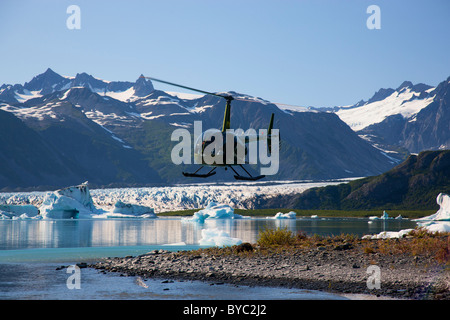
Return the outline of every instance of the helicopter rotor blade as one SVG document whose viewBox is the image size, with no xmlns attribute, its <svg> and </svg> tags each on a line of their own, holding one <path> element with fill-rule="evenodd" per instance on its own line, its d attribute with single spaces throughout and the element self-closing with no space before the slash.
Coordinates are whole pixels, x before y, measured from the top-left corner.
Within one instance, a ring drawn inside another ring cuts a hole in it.
<svg viewBox="0 0 450 320">
<path fill-rule="evenodd" d="M 198 92 L 210 95 L 217 96 L 222 98 L 229 99 L 230 97 L 231 96 L 223 95 L 222 95 L 206 91 L 197 89 L 190 87 L 185 86 L 159 79 L 153 77 L 149 77 L 141 76 L 141 78 L 149 79 L 153 81 L 155 81 L 166 84 L 170 85 L 175 86 L 189 90 Z"/>
<path fill-rule="evenodd" d="M 186 86 L 167 81 L 159 79 L 152 77 L 141 76 L 140 78 L 149 79 L 153 81 L 154 81 L 170 85 L 197 92 L 209 95 L 211 95 L 223 98 L 227 100 L 237 100 L 249 102 L 259 102 L 256 100 L 248 99 L 241 97 L 234 97 L 230 95 L 219 94 L 206 91 Z M 300 108 L 304 108 L 305 107 L 274 102 L 267 101 L 263 103 L 266 104 L 273 104 L 277 106 L 277 107 L 281 106 L 288 107 Z"/>
<path fill-rule="evenodd" d="M 265 101 L 260 101 L 252 99 L 248 99 L 239 97 L 233 97 L 235 101 L 236 100 L 240 101 L 251 102 L 256 103 L 257 102 L 261 103 L 265 105 L 270 105 L 268 104 L 276 105 L 278 108 L 283 107 L 294 108 L 294 110 L 297 109 L 307 109 L 307 107 L 305 107 L 297 105 L 286 104 L 277 102 Z"/>
</svg>

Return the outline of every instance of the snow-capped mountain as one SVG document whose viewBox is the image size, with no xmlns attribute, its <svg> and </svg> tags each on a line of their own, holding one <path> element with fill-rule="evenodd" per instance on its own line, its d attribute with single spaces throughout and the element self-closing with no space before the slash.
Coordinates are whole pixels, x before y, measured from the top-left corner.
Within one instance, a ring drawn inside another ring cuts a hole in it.
<svg viewBox="0 0 450 320">
<path fill-rule="evenodd" d="M 390 116 L 396 115 L 400 115 L 409 121 L 413 121 L 418 112 L 427 106 L 433 101 L 434 95 L 431 93 L 435 88 L 422 84 L 414 85 L 410 82 L 405 81 L 396 89 L 381 89 L 370 99 L 365 103 L 359 102 L 357 106 L 341 107 L 335 113 L 355 131 L 359 131 L 364 129 L 371 125 L 380 123 Z"/>
<path fill-rule="evenodd" d="M 71 88 L 82 87 L 104 96 L 109 96 L 122 101 L 126 101 L 145 96 L 151 93 L 154 89 L 151 81 L 139 77 L 135 83 L 126 81 L 107 81 L 95 78 L 83 72 L 78 74 L 74 77 L 65 77 L 55 73 L 52 69 L 48 68 L 45 72 L 36 76 L 29 82 L 27 82 L 23 85 L 18 84 L 14 85 L 3 84 L 0 88 L 0 101 L 11 103 L 24 102 L 30 99 L 44 96 L 56 92 L 64 91 Z"/>
<path fill-rule="evenodd" d="M 449 93 L 450 85 L 450 77 L 435 87 L 420 83 L 415 85 L 408 81 L 403 82 L 397 89 L 381 89 L 367 102 L 361 101 L 352 106 L 338 107 L 333 110 L 337 115 L 362 137 L 378 148 L 392 152 L 415 153 L 426 150 L 450 149 L 450 97 Z"/>
<path fill-rule="evenodd" d="M 23 85 L 1 85 L 0 90 L 0 120 L 9 125 L 0 126 L 0 159 L 5 165 L 0 166 L 0 188 L 47 186 L 61 187 L 89 180 L 92 186 L 193 182 L 197 180 L 183 178 L 181 171 L 194 169 L 174 165 L 170 158 L 171 149 L 176 144 L 170 138 L 174 129 L 181 127 L 192 130 L 194 120 L 202 121 L 203 129 L 222 127 L 225 100 L 215 96 L 189 95 L 155 90 L 151 82 L 139 76 L 136 82 L 106 81 L 81 72 L 74 77 L 61 76 L 49 69 Z M 278 179 L 329 179 L 364 176 L 382 173 L 394 166 L 398 161 L 377 149 L 361 138 L 333 113 L 310 110 L 287 110 L 265 100 L 234 92 L 227 92 L 235 97 L 244 97 L 246 101 L 234 100 L 231 109 L 232 128 L 253 129 L 267 128 L 271 113 L 275 113 L 275 127 L 281 131 L 280 169 L 277 175 L 267 178 Z M 232 175 L 220 169 L 215 180 L 234 180 Z"/>
</svg>

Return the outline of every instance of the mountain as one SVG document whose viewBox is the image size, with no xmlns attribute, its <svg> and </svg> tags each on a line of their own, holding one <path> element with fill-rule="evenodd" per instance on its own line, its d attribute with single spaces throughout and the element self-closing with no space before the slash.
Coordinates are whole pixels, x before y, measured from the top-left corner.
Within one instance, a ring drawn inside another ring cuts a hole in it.
<svg viewBox="0 0 450 320">
<path fill-rule="evenodd" d="M 101 95 L 108 96 L 121 100 L 131 99 L 138 97 L 146 96 L 154 90 L 152 83 L 144 78 L 138 78 L 135 83 L 126 81 L 105 81 L 94 77 L 85 73 L 79 73 L 74 77 L 65 77 L 60 75 L 48 68 L 45 72 L 36 76 L 29 82 L 27 82 L 23 85 L 17 84 L 15 85 L 5 84 L 0 87 L 0 101 L 11 103 L 24 102 L 30 99 L 44 96 L 55 92 L 59 92 L 76 87 L 83 87 Z"/>
<path fill-rule="evenodd" d="M 21 132 L 25 126 L 28 138 L 39 141 L 32 150 L 36 155 L 36 148 L 45 148 L 46 152 L 38 153 L 44 163 L 58 162 L 63 173 L 56 178 L 52 176 L 51 166 L 42 169 L 32 162 L 10 167 L 19 177 L 24 171 L 30 175 L 30 179 L 13 177 L 4 167 L 0 167 L 0 188 L 30 187 L 39 185 L 59 187 L 63 184 L 73 184 L 88 180 L 91 185 L 117 185 L 195 182 L 204 180 L 183 178 L 181 171 L 194 169 L 189 165 L 174 166 L 170 157 L 171 149 L 177 143 L 170 140 L 172 132 L 178 128 L 185 128 L 193 132 L 193 121 L 202 121 L 203 130 L 221 127 L 225 105 L 225 100 L 215 96 L 188 95 L 155 90 L 151 81 L 139 76 L 135 82 L 100 80 L 86 73 L 79 73 L 74 77 L 61 76 L 49 69 L 23 85 L 1 85 L 0 90 L 0 109 L 17 119 L 11 123 Z M 266 179 L 328 179 L 365 176 L 379 174 L 393 167 L 399 160 L 377 149 L 360 137 L 334 113 L 305 109 L 282 109 L 266 100 L 234 92 L 227 92 L 235 97 L 244 97 L 246 101 L 236 100 L 232 101 L 231 116 L 232 128 L 255 129 L 267 128 L 271 113 L 275 113 L 275 128 L 280 128 L 281 138 L 279 173 Z M 0 144 L 0 152 L 10 163 L 30 153 L 28 141 L 18 140 L 13 142 Z M 233 176 L 223 170 L 218 170 L 215 180 L 233 180 Z M 248 170 L 254 174 L 259 174 L 259 168 L 249 165 Z"/>
<path fill-rule="evenodd" d="M 366 102 L 360 101 L 356 105 L 336 108 L 332 110 L 357 133 L 376 147 L 389 152 L 391 156 L 398 157 L 403 154 L 416 153 L 426 150 L 440 150 L 450 148 L 450 77 L 435 88 L 421 83 L 414 85 L 408 81 L 403 82 L 397 89 L 381 89 L 375 93 L 373 97 Z"/>
<path fill-rule="evenodd" d="M 93 186 L 111 185 L 122 183 L 130 185 L 162 182 L 159 176 L 148 164 L 139 152 L 128 146 L 119 138 L 112 133 L 88 118 L 80 108 L 67 101 L 47 101 L 43 98 L 36 98 L 32 107 L 10 107 L 10 112 L 0 111 L 0 157 L 2 165 L 0 169 L 0 188 L 11 190 L 18 188 L 53 188 L 76 184 L 83 180 L 89 180 Z"/>
<path fill-rule="evenodd" d="M 422 152 L 418 155 L 410 155 L 404 162 L 383 174 L 376 176 L 355 180 L 345 184 L 309 189 L 300 194 L 275 197 L 259 205 L 262 207 L 284 207 L 302 209 L 334 209 L 338 210 L 397 209 L 413 210 L 422 209 L 438 209 L 439 207 L 436 203 L 436 198 L 439 193 L 450 193 L 450 150 L 443 151 L 428 151 Z"/>
</svg>

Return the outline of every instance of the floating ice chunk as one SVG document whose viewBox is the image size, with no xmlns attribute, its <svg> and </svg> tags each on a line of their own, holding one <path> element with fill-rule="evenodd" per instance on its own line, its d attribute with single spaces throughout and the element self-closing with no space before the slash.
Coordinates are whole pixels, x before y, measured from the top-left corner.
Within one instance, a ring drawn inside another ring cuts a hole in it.
<svg viewBox="0 0 450 320">
<path fill-rule="evenodd" d="M 390 218 L 386 211 L 383 211 L 383 213 L 380 219 L 387 220 L 385 219 L 390 219 Z"/>
<path fill-rule="evenodd" d="M 95 208 L 94 204 L 91 198 L 87 182 L 77 186 L 73 186 L 47 193 L 44 198 L 39 210 L 43 218 L 58 219 L 81 218 L 91 218 L 93 214 L 98 214 L 102 212 Z"/>
<path fill-rule="evenodd" d="M 163 246 L 186 246 L 186 243 L 184 242 L 179 242 L 175 243 L 163 244 Z"/>
<path fill-rule="evenodd" d="M 296 213 L 293 211 L 289 211 L 291 212 L 285 213 L 278 212 L 272 219 L 296 219 Z"/>
<path fill-rule="evenodd" d="M 379 219 L 384 220 L 393 219 L 391 216 L 390 218 L 386 211 L 383 211 L 383 213 L 381 217 L 375 216 L 370 216 L 369 219 L 372 220 L 381 220 Z M 399 219 L 401 219 L 400 217 Z"/>
<path fill-rule="evenodd" d="M 207 207 L 199 211 L 194 213 L 194 215 L 190 218 L 184 218 L 183 221 L 193 221 L 202 223 L 207 219 L 241 219 L 245 217 L 237 214 L 234 214 L 234 210 L 231 206 L 223 204 L 218 204 L 214 202 L 210 202 Z"/>
<path fill-rule="evenodd" d="M 409 233 L 415 229 L 404 229 L 397 232 L 391 231 L 385 231 L 375 235 L 367 235 L 363 236 L 363 239 L 381 239 L 398 238 L 402 238 L 409 234 Z M 431 233 L 437 233 L 435 232 L 443 233 L 450 232 L 450 222 L 444 221 L 434 221 L 436 222 L 431 222 L 420 224 L 418 225 L 424 228 Z"/>
<path fill-rule="evenodd" d="M 216 246 L 220 247 L 238 245 L 242 243 L 242 240 L 237 238 L 232 238 L 227 232 L 219 230 L 218 228 L 211 228 L 209 229 L 202 229 L 201 231 L 202 237 L 199 242 L 200 245 L 209 246 Z"/>
<path fill-rule="evenodd" d="M 15 216 L 11 218 L 14 220 L 28 220 L 32 219 L 34 220 L 38 220 L 42 219 L 42 217 L 41 215 L 37 215 L 31 216 L 26 213 L 24 213 L 19 216 Z"/>
<path fill-rule="evenodd" d="M 119 200 L 115 204 L 113 211 L 113 213 L 121 214 L 127 216 L 142 217 L 151 218 L 157 218 L 157 216 L 154 212 L 154 209 L 146 206 L 144 206 L 133 204 L 126 204 Z"/>
<path fill-rule="evenodd" d="M 39 215 L 39 211 L 38 208 L 32 205 L 17 205 L 5 204 L 1 204 L 0 207 L 0 218 L 3 219 L 12 219 L 14 218 L 27 219 L 35 217 Z"/>
<path fill-rule="evenodd" d="M 446 194 L 442 193 L 440 193 L 437 197 L 436 201 L 440 206 L 440 208 L 435 214 L 422 218 L 414 220 L 416 221 L 432 220 L 437 221 L 449 221 L 450 219 L 450 196 Z"/>
<path fill-rule="evenodd" d="M 428 231 L 433 233 L 437 232 L 441 233 L 450 232 L 450 222 L 442 222 L 438 221 L 440 222 L 434 222 L 430 224 L 424 226 Z"/>
<path fill-rule="evenodd" d="M 363 239 L 380 239 L 399 238 L 403 238 L 412 231 L 415 229 L 405 229 L 397 232 L 393 231 L 384 231 L 378 234 L 374 235 L 367 235 L 363 236 Z"/>
<path fill-rule="evenodd" d="M 120 213 L 108 212 L 102 212 L 104 213 L 91 215 L 91 218 L 98 219 L 153 219 L 158 217 L 154 214 L 131 215 L 129 215 Z"/>
</svg>

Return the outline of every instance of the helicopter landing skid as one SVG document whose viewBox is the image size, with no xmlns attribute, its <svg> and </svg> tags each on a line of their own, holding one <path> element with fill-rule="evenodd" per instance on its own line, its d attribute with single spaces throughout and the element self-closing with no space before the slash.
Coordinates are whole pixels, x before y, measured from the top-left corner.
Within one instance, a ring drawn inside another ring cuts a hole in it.
<svg viewBox="0 0 450 320">
<path fill-rule="evenodd" d="M 217 169 L 215 167 L 209 171 L 209 172 L 205 174 L 201 174 L 197 173 L 199 170 L 203 168 L 203 166 L 201 166 L 198 170 L 193 173 L 183 172 L 181 173 L 186 177 L 194 177 L 203 178 L 207 178 L 211 176 L 216 174 L 217 173 L 213 170 Z"/>
<path fill-rule="evenodd" d="M 265 175 L 253 176 L 240 164 L 239 166 L 248 174 L 248 178 L 247 176 L 243 176 L 236 172 L 236 170 L 234 170 L 232 166 L 229 166 L 233 171 L 236 175 L 234 175 L 234 178 L 237 180 L 251 181 L 255 181 L 261 179 L 265 177 Z"/>
</svg>

